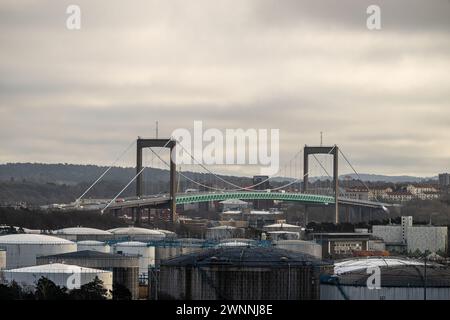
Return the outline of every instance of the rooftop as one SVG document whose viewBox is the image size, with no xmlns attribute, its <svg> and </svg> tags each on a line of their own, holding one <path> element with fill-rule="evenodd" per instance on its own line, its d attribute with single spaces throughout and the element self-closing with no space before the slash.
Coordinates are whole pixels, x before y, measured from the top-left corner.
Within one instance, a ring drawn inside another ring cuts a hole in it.
<svg viewBox="0 0 450 320">
<path fill-rule="evenodd" d="M 102 270 L 83 267 L 78 266 L 59 263 L 55 263 L 51 264 L 41 265 L 8 270 L 2 272 L 9 273 L 67 273 L 71 274 L 76 273 L 107 273 L 111 271 Z"/>
<path fill-rule="evenodd" d="M 53 259 L 76 259 L 80 258 L 82 259 L 86 258 L 97 259 L 127 259 L 131 258 L 128 256 L 124 256 L 120 254 L 107 253 L 89 250 L 82 250 L 84 251 L 79 251 L 59 254 L 40 257 L 38 258 Z"/>
<path fill-rule="evenodd" d="M 77 227 L 70 227 L 72 228 L 67 228 L 56 230 L 56 234 L 73 235 L 111 235 L 111 232 L 110 232 L 103 230 L 93 228 Z"/>
<path fill-rule="evenodd" d="M 274 267 L 315 265 L 323 265 L 328 264 L 310 255 L 271 247 L 269 248 L 246 246 L 238 247 L 226 247 L 211 249 L 197 253 L 188 254 L 164 261 L 161 265 L 172 266 L 196 266 L 219 265 L 231 266 L 235 265 L 253 267 Z"/>
<path fill-rule="evenodd" d="M 74 242 L 68 240 L 53 236 L 38 234 L 13 234 L 9 235 L 0 236 L 0 244 L 74 244 Z"/>
</svg>

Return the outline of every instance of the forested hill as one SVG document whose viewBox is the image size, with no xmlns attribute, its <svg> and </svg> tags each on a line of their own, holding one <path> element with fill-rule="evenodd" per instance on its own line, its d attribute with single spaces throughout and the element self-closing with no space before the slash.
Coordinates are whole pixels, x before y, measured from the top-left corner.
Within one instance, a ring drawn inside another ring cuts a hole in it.
<svg viewBox="0 0 450 320">
<path fill-rule="evenodd" d="M 81 183 L 93 181 L 103 173 L 108 168 L 103 166 L 87 165 L 59 164 L 15 163 L 0 165 L 0 181 L 18 182 L 47 183 L 74 185 Z M 104 176 L 104 181 L 115 181 L 126 182 L 132 179 L 135 174 L 135 168 L 130 168 L 114 167 Z M 167 170 L 149 168 L 149 172 L 155 180 L 163 180 L 168 179 Z"/>
</svg>

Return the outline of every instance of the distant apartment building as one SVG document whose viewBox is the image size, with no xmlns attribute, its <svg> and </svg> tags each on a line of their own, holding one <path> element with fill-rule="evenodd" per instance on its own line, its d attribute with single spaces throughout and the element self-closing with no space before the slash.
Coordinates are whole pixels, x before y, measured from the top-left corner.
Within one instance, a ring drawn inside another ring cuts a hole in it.
<svg viewBox="0 0 450 320">
<path fill-rule="evenodd" d="M 438 190 L 438 187 L 433 185 L 427 184 L 417 184 L 415 185 L 411 184 L 406 186 L 406 191 L 411 193 L 412 194 L 414 198 L 422 200 L 430 200 L 437 199 L 441 196 Z"/>
<path fill-rule="evenodd" d="M 438 175 L 439 185 L 439 186 L 441 190 L 444 189 L 444 190 L 449 188 L 450 186 L 450 174 L 448 173 L 442 173 Z"/>
<path fill-rule="evenodd" d="M 389 193 L 393 192 L 393 190 L 391 187 L 379 186 L 372 186 L 371 188 L 370 186 L 369 196 L 369 200 L 378 200 L 387 199 Z"/>
<path fill-rule="evenodd" d="M 388 192 L 385 198 L 385 200 L 387 200 L 395 202 L 405 202 L 410 201 L 414 199 L 414 195 L 411 192 L 403 190 L 399 190 L 401 191 L 396 191 Z"/>
<path fill-rule="evenodd" d="M 348 198 L 358 200 L 369 200 L 369 190 L 368 190 L 365 188 L 346 188 L 344 192 L 345 197 Z"/>
<path fill-rule="evenodd" d="M 393 252 L 406 253 L 412 253 L 418 251 L 423 252 L 427 251 L 432 252 L 447 252 L 447 234 L 448 232 L 447 227 L 434 226 L 428 225 L 413 225 L 413 218 L 410 216 L 402 216 L 400 225 L 374 225 L 372 228 L 372 234 L 376 237 L 383 239 L 386 245 L 386 249 Z"/>
</svg>

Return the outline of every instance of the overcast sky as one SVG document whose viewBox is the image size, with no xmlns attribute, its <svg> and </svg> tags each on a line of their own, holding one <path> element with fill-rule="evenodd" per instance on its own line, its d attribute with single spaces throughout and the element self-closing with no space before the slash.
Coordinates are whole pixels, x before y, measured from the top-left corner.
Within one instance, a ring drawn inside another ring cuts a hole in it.
<svg viewBox="0 0 450 320">
<path fill-rule="evenodd" d="M 150 137 L 154 136 L 154 120 L 160 120 L 160 136 L 169 135 L 176 128 L 192 128 L 194 120 L 202 120 L 206 128 L 280 128 L 281 162 L 286 161 L 304 144 L 319 144 L 320 131 L 324 131 L 324 143 L 339 145 L 360 172 L 396 175 L 404 174 L 431 176 L 450 169 L 450 0 L 353 1 L 245 0 L 241 1 L 203 0 L 81 1 L 1 0 L 0 8 L 0 162 L 55 162 L 107 164 L 136 136 Z M 73 2 L 81 7 L 81 30 L 71 31 L 66 28 L 66 7 Z M 378 4 L 381 8 L 382 30 L 370 31 L 366 26 L 368 4 Z"/>
</svg>

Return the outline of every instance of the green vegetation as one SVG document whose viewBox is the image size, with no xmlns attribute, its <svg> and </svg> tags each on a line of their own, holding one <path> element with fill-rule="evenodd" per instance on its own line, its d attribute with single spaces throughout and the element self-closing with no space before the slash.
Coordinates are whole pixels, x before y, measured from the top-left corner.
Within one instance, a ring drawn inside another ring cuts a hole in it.
<svg viewBox="0 0 450 320">
<path fill-rule="evenodd" d="M 58 286 L 53 282 L 47 278 L 41 276 L 36 285 L 36 290 L 34 291 L 24 289 L 15 282 L 13 282 L 9 285 L 0 284 L 0 300 L 103 300 L 107 299 L 108 291 L 103 286 L 103 282 L 97 277 L 91 282 L 81 286 L 79 289 L 68 290 L 67 288 Z M 123 296 L 123 288 L 118 294 Z M 114 297 L 115 293 L 113 288 L 112 294 Z"/>
</svg>

